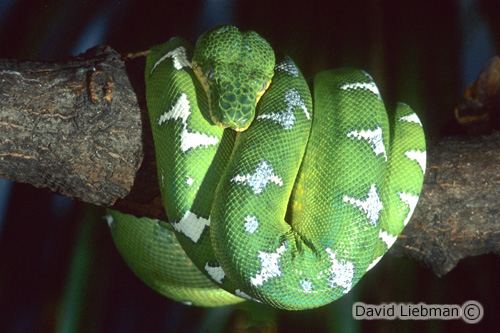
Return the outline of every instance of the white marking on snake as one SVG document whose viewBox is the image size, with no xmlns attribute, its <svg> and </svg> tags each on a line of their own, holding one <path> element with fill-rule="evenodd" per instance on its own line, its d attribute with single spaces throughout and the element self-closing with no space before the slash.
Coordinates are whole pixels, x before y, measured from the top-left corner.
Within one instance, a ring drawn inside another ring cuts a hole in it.
<svg viewBox="0 0 500 333">
<path fill-rule="evenodd" d="M 162 167 L 161 172 L 161 186 L 163 190 L 165 187 L 165 180 L 164 171 Z"/>
<path fill-rule="evenodd" d="M 210 220 L 202 217 L 199 217 L 195 214 L 187 210 L 185 214 L 181 220 L 176 223 L 172 223 L 172 227 L 178 232 L 183 234 L 189 238 L 195 243 L 200 239 L 201 235 L 205 229 L 210 226 Z"/>
<path fill-rule="evenodd" d="M 214 266 L 216 267 L 209 266 L 208 262 L 207 264 L 206 262 L 205 269 L 210 277 L 216 282 L 219 284 L 222 284 L 222 280 L 224 279 L 225 275 L 225 273 L 222 268 L 218 265 Z"/>
<path fill-rule="evenodd" d="M 114 228 L 116 224 L 113 218 L 110 214 L 108 214 L 103 216 L 103 219 L 105 219 L 109 228 Z"/>
<path fill-rule="evenodd" d="M 171 120 L 181 120 L 182 124 L 187 124 L 187 119 L 191 113 L 189 101 L 186 94 L 182 93 L 175 103 L 170 109 L 165 112 L 158 118 L 157 123 L 158 125 L 162 125 L 165 122 Z"/>
<path fill-rule="evenodd" d="M 284 100 L 286 104 L 286 108 L 284 111 L 269 113 L 265 113 L 257 117 L 257 119 L 271 120 L 280 125 L 285 129 L 291 129 L 294 125 L 296 118 L 293 112 L 293 108 L 297 106 L 301 108 L 304 112 L 307 118 L 310 119 L 310 115 L 308 111 L 304 101 L 300 96 L 296 89 L 290 89 L 285 92 Z"/>
<path fill-rule="evenodd" d="M 383 154 L 385 161 L 387 161 L 387 156 L 385 146 L 383 142 L 382 131 L 381 127 L 377 125 L 377 127 L 373 130 L 361 130 L 360 132 L 353 130 L 347 133 L 347 137 L 353 137 L 359 140 L 363 139 L 367 141 L 371 145 L 372 149 L 377 156 Z"/>
<path fill-rule="evenodd" d="M 294 63 L 291 59 L 287 59 L 275 65 L 275 70 L 276 70 L 282 71 L 292 76 L 297 77 L 299 76 L 299 72 L 298 69 Z"/>
<path fill-rule="evenodd" d="M 352 90 L 363 89 L 372 92 L 372 93 L 377 95 L 380 100 L 381 96 L 379 91 L 378 88 L 374 82 L 355 82 L 353 83 L 347 83 L 339 87 L 339 89 L 344 90 Z"/>
<path fill-rule="evenodd" d="M 158 118 L 157 123 L 159 125 L 171 120 L 181 120 L 183 127 L 180 138 L 180 146 L 183 152 L 185 152 L 190 149 L 204 146 L 215 145 L 217 144 L 219 139 L 216 137 L 208 135 L 204 133 L 193 132 L 189 132 L 187 124 L 187 120 L 191 113 L 190 108 L 190 104 L 186 94 L 182 93 L 173 106 Z"/>
<path fill-rule="evenodd" d="M 383 206 L 377 191 L 375 184 L 373 184 L 370 188 L 364 200 L 361 200 L 347 196 L 344 196 L 343 199 L 344 202 L 348 202 L 358 207 L 360 211 L 365 213 L 369 221 L 370 225 L 377 226 L 381 210 L 382 210 Z"/>
<path fill-rule="evenodd" d="M 312 283 L 310 281 L 306 280 L 301 280 L 300 283 L 301 286 L 304 291 L 304 292 L 309 293 L 312 291 L 313 287 Z"/>
<path fill-rule="evenodd" d="M 426 158 L 426 152 L 424 151 L 416 151 L 412 150 L 410 151 L 406 151 L 405 154 L 409 159 L 417 161 L 420 166 L 422 170 L 422 173 L 425 174 Z"/>
<path fill-rule="evenodd" d="M 192 177 L 186 176 L 186 183 L 190 186 L 194 183 L 194 179 L 190 178 Z"/>
<path fill-rule="evenodd" d="M 364 77 L 366 77 L 371 81 L 373 81 L 373 79 L 371 75 L 367 72 L 363 70 L 360 71 L 366 76 Z"/>
<path fill-rule="evenodd" d="M 418 201 L 419 197 L 415 195 L 403 192 L 398 194 L 401 200 L 407 204 L 409 208 L 409 211 L 404 221 L 404 225 L 406 226 L 410 219 L 413 213 Z"/>
<path fill-rule="evenodd" d="M 232 29 L 232 27 L 230 26 L 225 26 L 217 30 L 216 31 L 217 34 L 222 34 Z"/>
<path fill-rule="evenodd" d="M 162 62 L 168 58 L 172 58 L 173 62 L 173 65 L 175 69 L 179 70 L 185 67 L 187 67 L 191 68 L 191 64 L 188 59 L 187 55 L 187 51 L 186 48 L 181 46 L 167 53 L 157 60 L 153 66 L 150 72 L 150 76 L 151 75 L 157 66 Z"/>
<path fill-rule="evenodd" d="M 192 148 L 202 147 L 202 146 L 206 147 L 210 145 L 214 146 L 219 142 L 217 137 L 210 136 L 204 133 L 200 133 L 196 132 L 194 133 L 188 131 L 187 128 L 184 128 L 181 134 L 181 149 L 185 152 Z"/>
<path fill-rule="evenodd" d="M 304 101 L 301 97 L 299 92 L 294 88 L 293 89 L 289 89 L 285 92 L 285 96 L 284 99 L 287 105 L 287 110 L 290 109 L 290 111 L 293 107 L 297 106 L 301 108 L 305 114 L 308 120 L 309 118 L 310 120 L 310 115 L 308 111 Z"/>
<path fill-rule="evenodd" d="M 287 242 L 284 242 L 276 251 L 275 253 L 268 253 L 259 251 L 259 258 L 262 267 L 260 272 L 253 277 L 250 278 L 250 282 L 255 286 L 261 285 L 269 279 L 274 277 L 281 276 L 282 274 L 279 263 L 278 261 L 281 255 L 286 249 Z"/>
<path fill-rule="evenodd" d="M 261 303 L 261 301 L 257 299 L 253 298 L 239 289 L 236 289 L 235 291 L 235 295 L 244 299 L 251 300 Z"/>
<path fill-rule="evenodd" d="M 382 259 L 383 255 L 382 255 L 378 257 L 370 264 L 369 264 L 366 270 L 366 272 L 370 270 Z"/>
<path fill-rule="evenodd" d="M 282 178 L 278 177 L 273 171 L 272 166 L 266 161 L 262 159 L 257 166 L 253 174 L 237 175 L 231 179 L 232 182 L 243 183 L 251 187 L 255 194 L 260 194 L 266 187 L 269 182 L 275 183 L 277 185 L 281 187 L 283 184 Z"/>
<path fill-rule="evenodd" d="M 411 122 L 419 124 L 421 127 L 422 125 L 422 124 L 420 120 L 416 114 L 414 113 L 411 114 L 406 116 L 404 116 L 398 119 L 398 121 Z"/>
<path fill-rule="evenodd" d="M 291 129 L 293 126 L 296 119 L 295 116 L 291 110 L 285 110 L 287 111 L 283 111 L 274 113 L 263 114 L 257 117 L 257 119 L 270 120 L 271 120 L 280 125 L 285 129 Z"/>
<path fill-rule="evenodd" d="M 344 288 L 343 294 L 348 292 L 352 287 L 354 276 L 354 263 L 347 261 L 341 261 L 337 260 L 334 252 L 330 248 L 326 248 L 326 251 L 330 257 L 332 265 L 330 269 L 331 275 L 328 282 L 329 287 L 334 288 L 338 286 Z"/>
<path fill-rule="evenodd" d="M 252 215 L 248 215 L 245 219 L 245 228 L 246 232 L 253 234 L 258 228 L 259 223 L 256 217 Z"/>
<path fill-rule="evenodd" d="M 387 246 L 387 248 L 390 248 L 394 243 L 397 239 L 398 236 L 391 235 L 389 234 L 385 231 L 380 230 L 379 233 L 379 237 Z"/>
</svg>

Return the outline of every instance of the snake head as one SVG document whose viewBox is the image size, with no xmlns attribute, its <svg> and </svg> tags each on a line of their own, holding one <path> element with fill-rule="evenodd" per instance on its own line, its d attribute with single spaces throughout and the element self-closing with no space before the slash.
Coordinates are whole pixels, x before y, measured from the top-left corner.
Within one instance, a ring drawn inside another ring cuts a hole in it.
<svg viewBox="0 0 500 333">
<path fill-rule="evenodd" d="M 196 44 L 192 64 L 195 73 L 207 93 L 210 112 L 211 117 L 214 123 L 224 128 L 228 127 L 238 131 L 244 131 L 249 127 L 255 116 L 257 103 L 270 84 L 274 73 L 275 57 L 274 52 L 268 42 L 254 31 L 241 32 L 234 26 L 219 26 L 208 31 L 200 36 Z"/>
</svg>

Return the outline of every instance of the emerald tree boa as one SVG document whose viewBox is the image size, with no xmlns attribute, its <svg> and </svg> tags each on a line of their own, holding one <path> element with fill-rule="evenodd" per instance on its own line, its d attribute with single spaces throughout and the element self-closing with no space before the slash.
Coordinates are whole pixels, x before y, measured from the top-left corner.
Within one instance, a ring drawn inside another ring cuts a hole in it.
<svg viewBox="0 0 500 333">
<path fill-rule="evenodd" d="M 390 121 L 378 89 L 370 76 L 362 70 L 347 68 L 325 71 L 315 76 L 313 97 L 301 72 L 289 57 L 277 57 L 268 42 L 253 31 L 243 32 L 232 26 L 219 26 L 203 34 L 194 48 L 185 40 L 177 37 L 164 44 L 153 47 L 147 59 L 145 72 L 147 104 L 154 138 L 159 183 L 169 223 L 109 211 L 108 220 L 116 246 L 132 270 L 146 283 L 159 292 L 175 300 L 201 306 L 215 306 L 235 303 L 247 299 L 290 310 L 308 309 L 328 304 L 345 294 L 382 258 L 408 222 L 416 206 L 422 185 L 426 162 L 425 140 L 421 122 L 408 105 L 398 104 Z"/>
</svg>

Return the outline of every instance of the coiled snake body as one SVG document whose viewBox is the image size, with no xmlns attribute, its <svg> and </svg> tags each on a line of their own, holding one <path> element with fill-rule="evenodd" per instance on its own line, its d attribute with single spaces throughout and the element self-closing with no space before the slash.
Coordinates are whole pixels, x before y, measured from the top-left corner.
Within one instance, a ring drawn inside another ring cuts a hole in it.
<svg viewBox="0 0 500 333">
<path fill-rule="evenodd" d="M 241 32 L 233 26 L 221 26 L 206 32 L 198 41 L 195 50 L 182 38 L 174 38 L 165 44 L 153 47 L 146 62 L 146 96 L 154 138 L 160 187 L 170 224 L 110 211 L 108 219 L 116 246 L 135 273 L 149 285 L 170 298 L 200 306 L 226 305 L 249 298 L 278 308 L 298 310 L 317 307 L 331 302 L 348 292 L 367 271 L 374 266 L 393 243 L 411 217 L 420 193 L 425 169 L 425 141 L 422 126 L 417 116 L 407 105 L 398 104 L 391 124 L 376 85 L 366 72 L 348 68 L 322 72 L 314 78 L 314 108 L 307 83 L 293 61 L 287 57 L 275 59 L 274 52 L 266 41 L 254 32 Z"/>
</svg>

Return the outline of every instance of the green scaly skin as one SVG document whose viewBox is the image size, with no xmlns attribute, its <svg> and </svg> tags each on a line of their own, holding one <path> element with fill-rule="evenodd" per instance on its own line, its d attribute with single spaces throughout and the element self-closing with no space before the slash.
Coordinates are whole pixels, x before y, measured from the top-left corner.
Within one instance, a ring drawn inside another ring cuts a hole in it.
<svg viewBox="0 0 500 333">
<path fill-rule="evenodd" d="M 236 28 L 231 26 L 225 26 L 203 34 L 198 40 L 193 57 L 192 66 L 200 81 L 204 86 L 209 99 L 209 108 L 212 120 L 218 125 L 225 128 L 229 127 L 238 131 L 245 131 L 254 119 L 256 106 L 259 100 L 269 85 L 274 74 L 275 55 L 269 43 L 253 31 L 241 32 Z M 217 39 L 217 43 L 212 42 Z"/>
<path fill-rule="evenodd" d="M 425 140 L 422 126 L 417 116 L 407 105 L 401 104 L 396 107 L 394 120 L 390 122 L 378 90 L 370 76 L 363 71 L 347 68 L 322 72 L 314 80 L 314 111 L 309 89 L 301 73 L 290 58 L 277 59 L 265 40 L 253 32 L 241 33 L 234 27 L 224 26 L 212 29 L 201 36 L 193 53 L 191 46 L 182 38 L 174 38 L 165 44 L 153 47 L 146 63 L 146 95 L 155 144 L 159 179 L 166 212 L 171 224 L 133 217 L 110 211 L 109 223 L 117 247 L 134 272 L 149 285 L 168 297 L 200 306 L 217 306 L 250 299 L 279 308 L 294 310 L 309 309 L 330 303 L 348 292 L 368 270 L 373 267 L 393 243 L 408 222 L 418 201 L 425 169 Z"/>
</svg>

